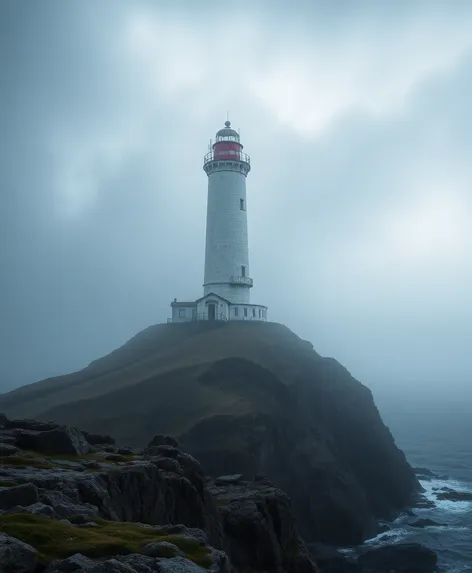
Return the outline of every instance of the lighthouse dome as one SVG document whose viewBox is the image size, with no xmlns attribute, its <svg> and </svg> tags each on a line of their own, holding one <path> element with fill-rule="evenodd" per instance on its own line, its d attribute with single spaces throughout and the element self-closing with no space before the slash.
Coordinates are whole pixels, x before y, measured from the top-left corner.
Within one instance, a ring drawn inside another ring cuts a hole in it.
<svg viewBox="0 0 472 573">
<path fill-rule="evenodd" d="M 238 133 L 233 129 L 231 127 L 231 123 L 228 121 L 225 122 L 225 127 L 219 130 L 216 135 L 216 141 L 235 141 L 239 142 L 240 138 Z"/>
</svg>

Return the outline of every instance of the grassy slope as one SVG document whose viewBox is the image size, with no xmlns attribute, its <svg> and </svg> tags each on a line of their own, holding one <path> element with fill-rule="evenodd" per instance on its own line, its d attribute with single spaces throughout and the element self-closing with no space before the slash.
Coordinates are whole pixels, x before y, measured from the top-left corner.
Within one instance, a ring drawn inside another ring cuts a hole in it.
<svg viewBox="0 0 472 573">
<path fill-rule="evenodd" d="M 297 375 L 305 363 L 317 357 L 310 345 L 299 338 L 284 326 L 272 323 L 233 322 L 229 323 L 201 323 L 158 325 L 146 329 L 120 348 L 103 358 L 94 362 L 85 369 L 76 373 L 47 380 L 23 387 L 0 397 L 0 410 L 12 417 L 38 417 L 60 405 L 106 395 L 143 382 L 148 389 L 153 386 L 161 392 L 165 391 L 169 407 L 177 397 L 193 406 L 207 399 L 204 390 L 197 392 L 188 385 L 209 365 L 221 359 L 232 357 L 242 357 L 268 368 L 283 382 L 290 383 Z M 219 404 L 223 409 L 235 398 L 222 389 Z M 134 402 L 126 404 L 132 414 Z"/>
</svg>

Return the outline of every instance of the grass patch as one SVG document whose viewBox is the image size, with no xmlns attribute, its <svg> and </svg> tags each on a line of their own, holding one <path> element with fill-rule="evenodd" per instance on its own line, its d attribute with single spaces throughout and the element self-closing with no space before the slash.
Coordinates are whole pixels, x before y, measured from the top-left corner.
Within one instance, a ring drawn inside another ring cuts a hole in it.
<svg viewBox="0 0 472 573">
<path fill-rule="evenodd" d="M 75 455 L 69 454 L 45 454 L 28 450 L 23 450 L 20 455 L 16 455 L 10 456 L 2 461 L 2 467 L 32 467 L 40 469 L 52 469 L 56 468 L 67 469 L 59 465 L 54 465 L 54 460 L 59 460 L 75 462 L 86 461 L 90 461 L 113 464 L 114 462 L 107 460 L 102 456 L 94 454 Z M 136 460 L 143 459 L 142 457 L 133 455 L 121 456 L 123 462 L 130 462 Z"/>
<path fill-rule="evenodd" d="M 14 455 L 8 457 L 6 461 L 2 462 L 2 467 L 6 468 L 19 467 L 32 467 L 40 469 L 51 469 L 55 467 L 52 463 L 37 459 L 28 455 Z"/>
<path fill-rule="evenodd" d="M 208 548 L 200 545 L 198 541 L 175 535 L 166 535 L 164 531 L 154 528 L 142 527 L 134 523 L 126 522 L 112 522 L 99 519 L 92 519 L 101 527 L 93 528 L 80 528 L 38 515 L 20 514 L 0 515 L 0 531 L 17 538 L 31 545 L 37 549 L 41 563 L 46 564 L 55 559 L 66 558 L 76 553 L 80 553 L 91 558 L 108 558 L 118 554 L 123 555 L 138 552 L 145 545 L 152 542 L 167 541 L 176 545 L 185 555 L 189 559 L 201 566 L 208 568 L 211 564 Z"/>
<path fill-rule="evenodd" d="M 13 487 L 19 485 L 16 481 L 0 480 L 0 487 Z"/>
<path fill-rule="evenodd" d="M 104 456 L 98 455 L 94 453 L 90 453 L 77 455 L 69 454 L 51 454 L 47 453 L 49 454 L 44 454 L 44 457 L 51 460 L 60 460 L 77 462 L 84 461 L 89 461 L 109 463 L 114 463 L 110 460 L 107 460 Z M 109 455 L 120 455 L 120 461 L 127 462 L 144 458 L 142 456 L 132 455 L 125 455 L 109 453 Z M 29 454 L 33 454 L 35 452 L 28 452 Z"/>
</svg>

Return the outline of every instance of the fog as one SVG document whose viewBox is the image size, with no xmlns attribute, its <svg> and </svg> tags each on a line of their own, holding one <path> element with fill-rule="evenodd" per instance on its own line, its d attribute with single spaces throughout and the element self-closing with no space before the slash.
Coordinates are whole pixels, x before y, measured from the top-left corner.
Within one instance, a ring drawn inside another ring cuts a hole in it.
<svg viewBox="0 0 472 573">
<path fill-rule="evenodd" d="M 472 4 L 468 2 L 298 1 L 291 9 L 286 2 L 241 2 L 222 8 L 211 2 L 6 0 L 0 3 L 0 122 L 2 134 L 0 145 L 0 391 L 78 369 L 120 345 L 148 325 L 167 321 L 172 298 L 193 300 L 202 295 L 207 179 L 201 164 L 210 139 L 229 116 L 251 158 L 252 168 L 247 181 L 252 301 L 268 305 L 270 319 L 287 325 L 323 355 L 334 356 L 385 402 L 399 396 L 470 402 L 472 329 L 472 190 Z"/>
</svg>

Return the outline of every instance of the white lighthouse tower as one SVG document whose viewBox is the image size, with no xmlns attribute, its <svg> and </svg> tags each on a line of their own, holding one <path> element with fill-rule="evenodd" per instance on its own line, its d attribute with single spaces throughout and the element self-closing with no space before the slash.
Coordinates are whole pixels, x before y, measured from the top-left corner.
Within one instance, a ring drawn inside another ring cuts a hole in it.
<svg viewBox="0 0 472 573">
<path fill-rule="evenodd" d="M 250 157 L 242 152 L 243 147 L 238 133 L 230 127 L 230 122 L 226 120 L 225 127 L 217 132 L 215 141 L 210 152 L 204 158 L 204 169 L 208 176 L 208 189 L 205 264 L 204 281 L 204 295 L 212 292 L 234 303 L 250 304 L 250 290 L 254 283 L 249 273 L 246 189 L 246 179 L 250 169 Z"/>
<path fill-rule="evenodd" d="M 217 132 L 215 142 L 210 145 L 210 151 L 205 155 L 203 168 L 208 177 L 208 186 L 206 238 L 203 297 L 194 302 L 179 302 L 175 299 L 171 304 L 172 310 L 172 322 L 183 322 L 191 320 L 267 320 L 267 306 L 250 304 L 250 289 L 254 286 L 249 270 L 246 187 L 246 179 L 251 168 L 249 157 L 243 150 L 239 135 L 231 126 L 230 122 L 226 120 L 225 127 Z"/>
</svg>

